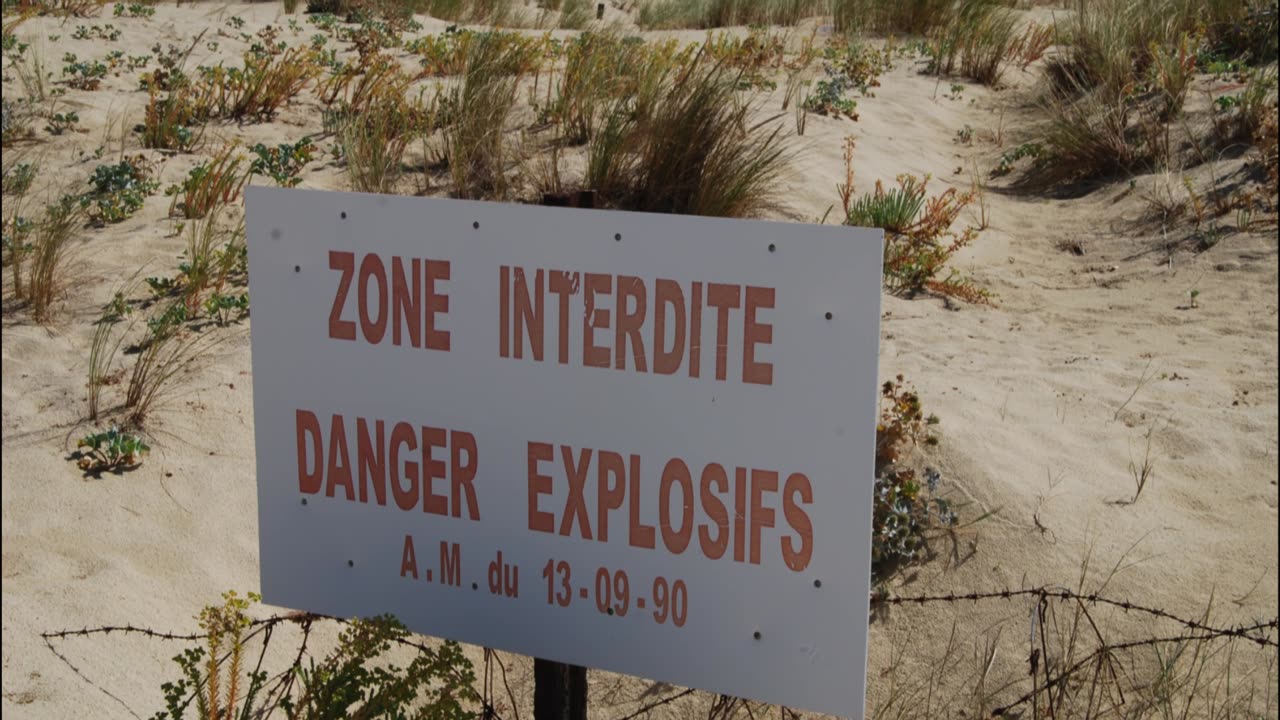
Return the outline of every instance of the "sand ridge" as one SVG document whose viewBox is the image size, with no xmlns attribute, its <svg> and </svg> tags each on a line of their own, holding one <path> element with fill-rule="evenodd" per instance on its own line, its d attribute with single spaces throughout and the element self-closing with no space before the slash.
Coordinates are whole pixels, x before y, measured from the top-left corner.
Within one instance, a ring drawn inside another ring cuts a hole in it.
<svg viewBox="0 0 1280 720">
<path fill-rule="evenodd" d="M 1107 591 L 1192 617 L 1214 595 L 1214 619 L 1224 624 L 1274 616 L 1277 605 L 1277 243 L 1274 232 L 1235 233 L 1205 253 L 1166 247 L 1157 229 L 1142 220 L 1143 202 L 1121 182 L 1072 199 L 1014 191 L 999 179 L 986 192 L 993 224 L 953 262 L 996 295 L 991 307 L 929 297 L 884 297 L 880 359 L 883 379 L 902 373 L 919 388 L 926 410 L 941 417 L 941 446 L 927 457 L 971 517 L 991 509 L 995 515 L 936 544 L 937 557 L 889 580 L 889 589 L 907 594 L 1057 584 L 1073 586 L 1090 557 L 1093 579 L 1122 563 Z M 85 368 L 93 321 L 123 281 L 144 265 L 148 274 L 170 273 L 186 240 L 172 235 L 167 198 L 156 196 L 126 222 L 90 231 L 75 255 L 75 282 L 55 323 L 45 328 L 21 313 L 5 313 L 3 341 L 3 710 L 31 718 L 148 716 L 161 706 L 160 682 L 172 678 L 171 647 L 117 637 L 45 646 L 40 631 L 126 622 L 189 632 L 193 615 L 227 589 L 253 590 L 258 582 L 251 371 L 247 322 L 237 326 L 187 374 L 148 426 L 153 452 L 142 467 L 125 475 L 85 479 L 67 457 L 83 432 Z M 843 138 L 856 137 L 855 179 L 861 192 L 905 172 L 932 175 L 934 188 L 970 187 L 969 162 L 988 168 L 1032 121 L 1026 102 L 1033 75 L 1010 69 L 1007 90 L 996 91 L 968 82 L 957 100 L 905 58 L 883 76 L 875 97 L 858 99 L 858 122 L 810 115 L 806 134 L 787 141 L 794 153 L 785 218 L 814 222 L 839 202 L 834 186 L 844 180 Z M 157 42 L 185 45 L 204 27 L 225 27 L 226 17 L 243 17 L 245 33 L 284 20 L 277 4 L 160 5 L 152 19 L 33 20 L 21 28 L 55 68 L 63 52 L 100 56 L 100 44 L 70 38 L 75 25 L 112 23 L 124 33 L 117 47 L 138 55 Z M 956 623 L 969 639 L 1026 634 L 1026 606 L 900 608 L 872 621 L 869 703 L 891 691 L 881 679 L 904 645 L 932 650 L 945 644 Z M 39 144 L 43 176 L 63 185 L 81 182 L 99 161 L 92 154 L 137 121 L 146 96 L 128 72 L 92 92 L 70 91 L 57 104 L 78 111 L 84 131 Z M 271 124 L 211 124 L 213 135 L 245 144 L 291 142 L 319 127 L 318 103 L 306 91 Z M 300 187 L 345 189 L 345 181 L 324 140 Z M 211 33 L 192 56 L 192 65 L 239 58 L 245 43 Z M 1134 505 L 1129 465 L 1143 452 L 1148 431 L 1156 464 L 1154 479 Z M 154 154 L 163 185 L 178 181 L 204 156 Z M 995 657 L 996 669 L 1014 673 L 1027 660 L 1012 650 Z M 422 17 L 422 34 L 440 32 L 448 23 Z M 977 132 L 972 146 L 957 142 L 956 132 L 967 125 Z M 1002 149 L 991 141 L 999 122 L 1009 137 Z M 526 668 L 516 675 L 522 697 L 530 690 Z M 1186 308 L 1191 289 L 1199 290 L 1197 309 Z M 664 33 L 696 41 L 702 32 Z M 763 101 L 777 109 L 780 89 Z"/>
</svg>

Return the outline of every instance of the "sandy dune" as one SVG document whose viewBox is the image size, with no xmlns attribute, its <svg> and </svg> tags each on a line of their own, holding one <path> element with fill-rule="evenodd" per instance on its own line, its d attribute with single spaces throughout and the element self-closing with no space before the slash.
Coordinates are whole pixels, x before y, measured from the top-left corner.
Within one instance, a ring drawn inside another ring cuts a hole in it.
<svg viewBox="0 0 1280 720">
<path fill-rule="evenodd" d="M 1072 199 L 1011 190 L 997 179 L 986 192 L 992 224 L 955 264 L 996 295 L 993 307 L 937 299 L 885 297 L 880 356 L 882 378 L 903 374 L 918 387 L 927 410 L 941 417 L 941 445 L 928 456 L 970 519 L 990 509 L 994 515 L 935 543 L 936 557 L 889 580 L 891 591 L 913 594 L 1077 584 L 1087 557 L 1089 589 L 1120 563 L 1106 593 L 1194 617 L 1213 601 L 1212 619 L 1225 625 L 1273 617 L 1277 607 L 1277 242 L 1273 230 L 1233 234 L 1208 251 L 1167 250 L 1158 228 L 1144 220 L 1141 194 L 1120 182 Z M 67 457 L 84 431 L 85 363 L 96 317 L 118 287 L 142 265 L 146 274 L 170 273 L 186 241 L 171 234 L 167 197 L 158 194 L 127 222 L 88 231 L 73 260 L 75 279 L 55 323 L 41 327 L 20 310 L 3 316 L 3 711 L 18 718 L 147 717 L 161 707 L 160 682 L 172 677 L 173 644 L 115 635 L 45 644 L 39 632 L 123 622 L 190 632 L 194 613 L 228 589 L 252 590 L 258 586 L 256 497 L 248 320 L 224 332 L 226 338 L 191 369 L 147 427 L 154 450 L 141 469 L 125 474 L 85 479 Z M 1030 130 L 1032 72 L 1010 71 L 1004 91 L 965 82 L 959 99 L 905 58 L 883 76 L 875 98 L 858 98 L 859 121 L 810 116 L 806 134 L 787 141 L 795 153 L 786 218 L 814 221 L 839 202 L 834 185 L 844 180 L 843 137 L 856 137 L 855 178 L 862 192 L 901 173 L 932 174 L 934 187 L 969 186 L 969 162 L 985 169 Z M 893 690 L 886 669 L 910 670 L 935 660 L 954 631 L 962 641 L 959 664 L 971 665 L 982 643 L 999 638 L 994 673 L 1025 676 L 1029 602 L 893 608 L 872 621 L 869 703 L 885 702 Z M 57 106 L 78 111 L 84 131 L 51 138 L 37 128 L 42 183 L 77 184 L 95 168 L 94 149 L 119 152 L 120 128 L 136 124 L 147 96 L 125 72 L 94 92 L 70 90 Z M 201 30 L 241 16 L 248 32 L 280 20 L 278 4 L 159 6 L 153 19 L 95 18 L 123 30 L 117 48 L 140 54 L 156 42 L 185 45 Z M 213 124 L 209 132 L 239 143 L 292 141 L 319 130 L 319 105 L 306 91 L 273 122 L 253 125 Z M 56 69 L 63 52 L 101 56 L 101 42 L 71 39 L 76 23 L 37 18 L 20 29 Z M 345 177 L 324 139 L 300 186 L 345 190 Z M 596 674 L 594 708 L 629 707 L 646 685 Z M 1149 432 L 1155 476 L 1134 505 L 1130 462 L 1141 462 Z M 156 156 L 162 185 L 177 182 L 203 155 Z M 238 58 L 246 43 L 224 36 L 214 53 L 203 40 L 191 63 Z M 513 678 L 522 703 L 531 697 L 527 663 L 519 662 Z M 1115 626 L 1145 633 L 1153 623 L 1117 614 Z M 699 705 L 692 701 L 663 710 L 680 717 Z M 975 130 L 971 146 L 955 139 L 965 125 Z M 1221 163 L 1220 175 L 1239 171 L 1240 159 Z M 419 17 L 429 34 L 447 24 Z M 1135 178 L 1140 191 L 1160 178 Z M 765 101 L 776 109 L 781 89 Z"/>
</svg>

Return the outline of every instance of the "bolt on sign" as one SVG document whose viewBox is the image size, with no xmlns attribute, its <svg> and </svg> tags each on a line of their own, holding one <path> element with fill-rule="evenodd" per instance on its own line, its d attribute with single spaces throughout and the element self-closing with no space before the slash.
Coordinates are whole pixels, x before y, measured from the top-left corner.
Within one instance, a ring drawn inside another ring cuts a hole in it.
<svg viewBox="0 0 1280 720">
<path fill-rule="evenodd" d="M 262 594 L 269 603 L 339 616 L 392 613 L 414 631 L 589 667 L 605 669 L 798 708 L 861 718 L 865 683 L 882 245 L 880 230 L 254 187 L 247 197 Z"/>
</svg>

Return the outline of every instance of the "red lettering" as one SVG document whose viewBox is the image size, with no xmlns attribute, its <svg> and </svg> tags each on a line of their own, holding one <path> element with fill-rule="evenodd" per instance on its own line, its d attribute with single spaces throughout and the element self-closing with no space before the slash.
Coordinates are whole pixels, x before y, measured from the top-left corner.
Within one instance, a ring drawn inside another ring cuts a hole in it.
<svg viewBox="0 0 1280 720">
<path fill-rule="evenodd" d="M 626 370 L 626 346 L 629 339 L 632 346 L 635 369 L 639 372 L 647 372 L 644 346 L 640 333 L 646 314 L 646 290 L 643 282 L 639 277 L 619 276 L 615 309 L 617 320 L 615 332 L 615 368 L 621 370 Z"/>
<path fill-rule="evenodd" d="M 717 308 L 716 339 L 716 379 L 723 381 L 727 379 L 728 333 L 728 318 L 730 310 L 740 306 L 740 287 L 736 285 L 713 283 L 708 285 L 707 296 L 707 302 L 708 306 Z"/>
<path fill-rule="evenodd" d="M 638 455 L 630 454 L 629 483 L 630 500 L 629 507 L 630 514 L 629 543 L 632 547 L 654 549 L 655 545 L 655 527 L 643 524 L 640 519 L 640 459 Z"/>
<path fill-rule="evenodd" d="M 438 479 L 444 479 L 446 470 L 445 462 L 434 458 L 434 449 L 446 447 L 446 431 L 438 428 L 423 427 L 421 431 L 422 437 L 422 461 L 423 465 L 422 480 L 423 508 L 424 512 L 445 516 L 448 512 L 448 499 L 446 495 L 434 493 L 434 482 Z"/>
<path fill-rule="evenodd" d="M 422 279 L 419 273 L 421 264 L 420 259 L 411 259 L 412 292 L 410 291 L 404 270 L 402 258 L 394 257 L 392 261 L 392 343 L 397 346 L 402 344 L 402 325 L 407 326 L 410 345 L 419 348 L 421 340 L 422 320 L 421 314 L 422 308 L 421 298 Z"/>
<path fill-rule="evenodd" d="M 615 452 L 601 451 L 597 453 L 598 474 L 597 487 L 597 537 L 602 542 L 608 542 L 608 526 L 609 512 L 621 507 L 625 498 L 625 465 L 621 455 Z M 608 480 L 610 474 L 616 480 L 612 485 Z"/>
<path fill-rule="evenodd" d="M 306 494 L 314 494 L 319 492 L 323 479 L 323 446 L 322 431 L 318 420 L 314 413 L 300 409 L 295 412 L 299 491 Z M 311 454 L 311 462 L 308 464 L 307 441 L 308 436 L 312 437 L 314 450 Z M 308 466 L 314 467 L 310 472 Z"/>
<path fill-rule="evenodd" d="M 399 576 L 403 577 L 408 573 L 412 573 L 413 579 L 418 579 L 418 572 L 416 564 L 416 555 L 411 535 L 406 535 L 405 538 L 402 553 L 402 562 Z"/>
<path fill-rule="evenodd" d="M 742 375 L 743 382 L 767 385 L 772 385 L 773 377 L 773 364 L 765 362 L 756 362 L 755 357 L 756 345 L 761 343 L 768 344 L 773 340 L 773 325 L 757 322 L 757 309 L 762 308 L 774 308 L 775 290 L 771 288 L 748 286 L 745 293 L 743 366 Z"/>
<path fill-rule="evenodd" d="M 417 505 L 419 490 L 418 464 L 407 460 L 403 466 L 403 478 L 409 482 L 407 488 L 401 484 L 399 475 L 401 468 L 399 463 L 400 447 L 405 444 L 410 452 L 417 450 L 416 433 L 409 423 L 400 422 L 394 426 L 391 435 L 390 455 L 391 483 L 392 493 L 398 507 L 402 510 L 411 510 Z"/>
<path fill-rule="evenodd" d="M 809 479 L 804 474 L 794 473 L 787 478 L 783 493 L 783 510 L 785 519 L 799 537 L 799 550 L 795 546 L 791 537 L 784 537 L 781 542 L 784 561 L 791 570 L 797 572 L 803 571 L 808 565 L 812 554 L 814 541 L 811 521 L 808 515 L 794 500 L 797 493 L 804 504 L 812 504 L 813 496 Z"/>
<path fill-rule="evenodd" d="M 776 492 L 778 483 L 778 472 L 754 469 L 751 474 L 751 497 L 750 520 L 751 524 L 750 553 L 750 563 L 760 564 L 762 527 L 774 528 L 774 518 L 775 514 L 772 508 L 764 507 L 762 503 L 762 495 L 766 492 Z"/>
<path fill-rule="evenodd" d="M 449 309 L 449 297 L 445 294 L 437 292 L 437 282 L 442 281 L 449 281 L 451 272 L 451 262 L 427 260 L 425 264 L 426 282 L 426 337 L 425 348 L 434 350 L 449 351 L 451 347 L 451 336 L 449 331 L 437 329 L 438 315 L 447 313 Z"/>
<path fill-rule="evenodd" d="M 592 539 L 584 491 L 592 450 L 583 448 L 576 463 L 574 462 L 572 449 L 567 446 L 561 446 L 562 459 L 568 480 L 568 495 L 559 533 L 563 536 L 570 536 L 576 518 L 581 530 L 581 536 L 585 539 Z"/>
<path fill-rule="evenodd" d="M 329 269 L 339 270 L 341 274 L 338 288 L 329 318 L 329 337 L 336 339 L 355 340 L 356 336 L 355 321 L 341 320 L 341 315 L 351 286 L 355 267 L 354 254 L 350 252 L 329 251 Z"/>
<path fill-rule="evenodd" d="M 665 466 L 661 477 L 659 495 L 659 522 L 662 532 L 663 541 L 669 552 L 681 555 L 689 545 L 693 530 L 693 487 L 689 469 L 685 463 L 678 459 L 672 459 Z M 679 530 L 675 529 L 671 514 L 671 491 L 674 484 L 680 485 L 682 509 Z"/>
<path fill-rule="evenodd" d="M 561 271 L 550 272 L 549 283 L 549 291 L 558 296 L 558 360 L 560 364 L 567 364 L 569 355 L 569 297 L 576 291 L 569 274 Z"/>
<path fill-rule="evenodd" d="M 685 346 L 685 306 L 683 293 L 678 283 L 667 279 L 658 279 L 655 284 L 655 307 L 653 348 L 654 352 L 653 371 L 657 374 L 674 374 L 680 366 Z M 674 325 L 670 351 L 666 346 L 667 333 L 666 329 L 667 311 L 668 305 L 674 309 Z"/>
<path fill-rule="evenodd" d="M 346 489 L 346 500 L 354 500 L 354 489 L 343 420 L 341 416 L 336 414 L 332 417 L 327 471 L 328 483 L 326 489 L 326 495 L 334 498 L 336 486 L 341 485 Z"/>
<path fill-rule="evenodd" d="M 468 518 L 477 522 L 480 518 L 476 494 L 473 482 L 477 473 L 478 465 L 477 445 L 473 434 L 461 431 L 450 431 L 451 464 L 450 469 L 452 512 L 453 517 L 461 517 L 461 504 L 464 494 L 468 509 Z M 462 454 L 465 450 L 467 462 L 462 463 Z"/>
<path fill-rule="evenodd" d="M 367 254 L 361 262 L 358 285 L 358 303 L 361 332 L 369 343 L 374 344 L 380 343 L 385 333 L 389 313 L 387 311 L 388 302 L 387 279 L 384 265 L 376 254 Z M 378 304 L 377 320 L 371 318 L 368 297 L 369 278 L 375 279 Z"/>
<path fill-rule="evenodd" d="M 368 425 L 365 419 L 357 418 L 358 447 L 357 454 L 359 469 L 359 500 L 363 503 L 368 503 L 368 493 L 371 478 L 377 505 L 386 505 L 386 492 L 385 479 L 386 471 L 384 438 L 385 440 L 384 423 L 380 420 L 375 421 L 376 443 L 370 438 Z"/>
<path fill-rule="evenodd" d="M 528 503 L 528 526 L 530 530 L 551 533 L 555 533 L 554 514 L 538 510 L 538 496 L 551 493 L 553 480 L 550 476 L 539 474 L 537 463 L 551 461 L 554 455 L 551 444 L 530 442 L 527 447 Z"/>
<path fill-rule="evenodd" d="M 704 556 L 713 560 L 721 558 L 727 549 L 728 541 L 728 513 L 724 504 L 714 492 L 722 493 L 728 491 L 728 478 L 724 467 L 713 462 L 705 467 L 701 476 L 700 489 L 700 497 L 702 505 L 710 520 L 699 527 L 699 540 Z M 716 532 L 713 540 L 710 530 L 714 528 Z"/>
<path fill-rule="evenodd" d="M 533 297 L 531 299 L 524 268 L 515 267 L 515 298 L 514 357 L 518 359 L 523 358 L 523 341 L 526 333 L 525 328 L 527 324 L 530 347 L 534 360 L 543 361 L 544 339 L 544 277 L 542 269 L 538 269 L 535 274 Z"/>
<path fill-rule="evenodd" d="M 585 309 L 583 325 L 583 365 L 590 367 L 610 367 L 609 346 L 596 346 L 595 341 L 595 329 L 608 329 L 610 323 L 609 310 L 595 308 L 595 300 L 597 293 L 609 294 L 612 289 L 612 276 L 607 274 L 586 273 L 583 280 Z"/>
</svg>

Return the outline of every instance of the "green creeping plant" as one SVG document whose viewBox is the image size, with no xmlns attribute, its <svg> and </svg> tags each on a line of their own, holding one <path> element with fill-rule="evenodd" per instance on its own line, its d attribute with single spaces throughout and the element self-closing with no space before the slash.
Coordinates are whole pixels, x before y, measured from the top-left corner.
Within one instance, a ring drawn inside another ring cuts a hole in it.
<svg viewBox="0 0 1280 720">
<path fill-rule="evenodd" d="M 82 438 L 77 444 L 78 466 L 84 471 L 93 473 L 108 470 L 120 470 L 134 468 L 141 464 L 143 455 L 149 453 L 150 448 L 141 438 L 136 435 L 122 431 L 113 425 L 108 431 L 93 433 Z"/>
</svg>

